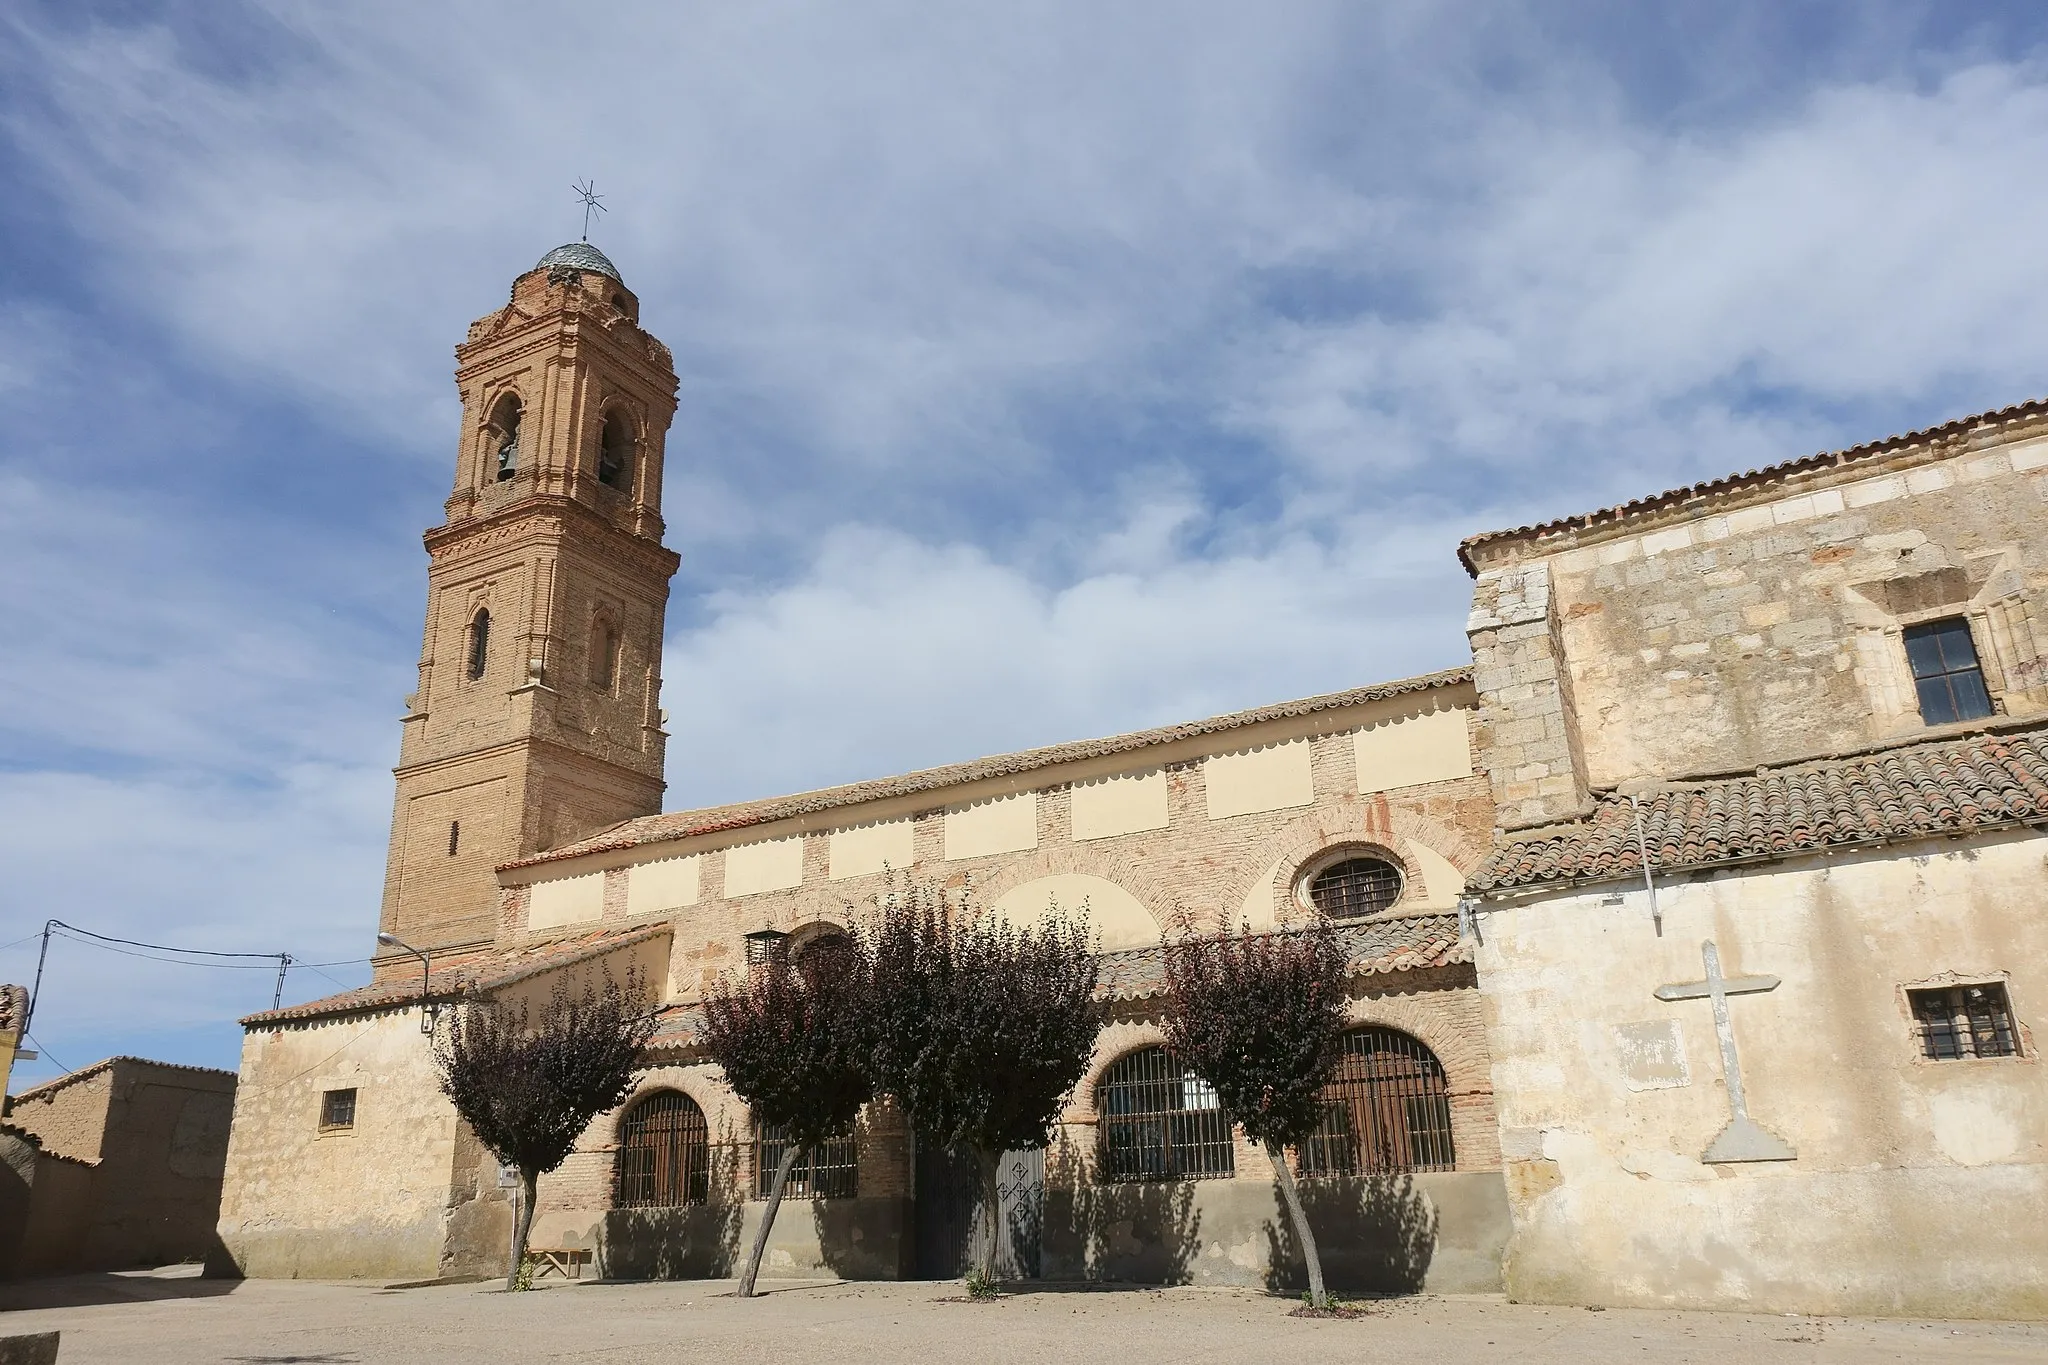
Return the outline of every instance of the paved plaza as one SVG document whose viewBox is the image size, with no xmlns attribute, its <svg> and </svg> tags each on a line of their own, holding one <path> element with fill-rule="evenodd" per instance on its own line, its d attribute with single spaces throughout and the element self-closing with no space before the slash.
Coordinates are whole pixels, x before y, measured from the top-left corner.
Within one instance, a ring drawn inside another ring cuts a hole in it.
<svg viewBox="0 0 2048 1365">
<path fill-rule="evenodd" d="M 1290 1318 L 1289 1303 L 1249 1292 L 1199 1289 L 1034 1288 L 988 1305 L 962 1301 L 958 1283 L 773 1283 L 760 1301 L 736 1301 L 729 1282 L 584 1283 L 507 1296 L 492 1286 L 391 1287 L 278 1281 L 208 1282 L 181 1271 L 23 1282 L 0 1287 L 0 1334 L 62 1330 L 61 1365 L 357 1365 L 452 1365 L 504 1361 L 693 1363 L 957 1361 L 1113 1365 L 1209 1361 L 1486 1362 L 1743 1362 L 2038 1362 L 2048 1358 L 2048 1324 L 1843 1319 L 1523 1306 L 1492 1297 L 1402 1299 L 1372 1304 L 1370 1315 L 1347 1321 Z"/>
</svg>

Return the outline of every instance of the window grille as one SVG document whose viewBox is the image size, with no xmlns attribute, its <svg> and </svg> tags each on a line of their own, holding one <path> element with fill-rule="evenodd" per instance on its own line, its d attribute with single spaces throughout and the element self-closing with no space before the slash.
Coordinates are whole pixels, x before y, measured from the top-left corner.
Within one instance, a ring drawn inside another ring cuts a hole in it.
<svg viewBox="0 0 2048 1365">
<path fill-rule="evenodd" d="M 1936 1060 L 2017 1056 L 2018 1048 L 2006 987 L 2000 982 L 1951 988 L 1908 991 L 1908 995 L 1917 1026 L 1923 1056 Z"/>
<path fill-rule="evenodd" d="M 322 1097 L 319 1126 L 323 1130 L 347 1129 L 353 1127 L 355 1119 L 357 1092 L 355 1088 L 326 1090 Z"/>
<path fill-rule="evenodd" d="M 1994 714 L 1967 619 L 1958 616 L 1906 628 L 1902 633 L 1924 721 L 1931 725 L 1983 718 Z"/>
<path fill-rule="evenodd" d="M 1309 899 L 1318 910 L 1334 919 L 1358 918 L 1387 910 L 1398 900 L 1402 889 L 1401 873 L 1392 864 L 1380 858 L 1356 857 L 1336 863 L 1315 874 L 1309 885 Z"/>
<path fill-rule="evenodd" d="M 708 1126 L 700 1107 L 685 1094 L 665 1090 L 636 1103 L 620 1123 L 616 1168 L 615 1206 L 623 1208 L 657 1208 L 706 1203 L 708 1195 Z"/>
<path fill-rule="evenodd" d="M 1107 1068 L 1097 1090 L 1101 1179 L 1123 1181 L 1228 1178 L 1234 1174 L 1233 1122 L 1210 1085 L 1178 1066 L 1163 1047 L 1148 1047 L 1122 1057 Z"/>
<path fill-rule="evenodd" d="M 1335 1076 L 1323 1092 L 1325 1110 L 1321 1128 L 1300 1148 L 1300 1170 L 1304 1176 L 1383 1174 L 1455 1170 L 1447 1080 L 1439 1060 L 1427 1046 L 1409 1035 L 1391 1029 L 1372 1027 L 1351 1030 L 1343 1036 L 1343 1054 Z"/>
<path fill-rule="evenodd" d="M 820 1199 L 853 1198 L 857 1192 L 857 1141 L 851 1133 L 818 1144 L 794 1164 L 785 1188 L 785 1197 Z M 782 1125 L 756 1125 L 755 1139 L 756 1198 L 767 1198 L 775 1173 L 790 1144 Z"/>
</svg>

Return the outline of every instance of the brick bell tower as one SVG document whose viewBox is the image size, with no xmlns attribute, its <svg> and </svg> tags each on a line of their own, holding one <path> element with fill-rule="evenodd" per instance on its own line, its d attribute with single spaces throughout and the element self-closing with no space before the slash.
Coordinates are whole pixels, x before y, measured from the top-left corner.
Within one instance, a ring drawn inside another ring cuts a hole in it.
<svg viewBox="0 0 2048 1365">
<path fill-rule="evenodd" d="M 602 252 L 582 241 L 557 248 L 514 282 L 507 306 L 474 323 L 456 354 L 463 418 L 455 482 L 443 525 L 426 532 L 429 590 L 418 686 L 405 715 L 381 929 L 422 950 L 457 950 L 490 942 L 498 933 L 496 865 L 661 809 L 665 738 L 658 703 L 665 606 L 678 557 L 661 544 L 660 502 L 664 436 L 677 406 L 670 351 L 638 326 L 638 301 Z M 406 970 L 411 957 L 380 949 L 378 970 Z"/>
</svg>

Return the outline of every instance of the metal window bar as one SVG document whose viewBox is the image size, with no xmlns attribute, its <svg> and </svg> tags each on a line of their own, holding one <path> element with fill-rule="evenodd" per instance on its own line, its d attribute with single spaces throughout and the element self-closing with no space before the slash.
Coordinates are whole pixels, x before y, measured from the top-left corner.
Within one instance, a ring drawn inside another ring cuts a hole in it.
<svg viewBox="0 0 2048 1365">
<path fill-rule="evenodd" d="M 660 1208 L 706 1203 L 708 1196 L 709 1145 L 707 1122 L 699 1106 L 687 1096 L 676 1092 L 660 1092 L 637 1103 L 620 1123 L 614 1206 L 622 1208 Z"/>
<path fill-rule="evenodd" d="M 353 1127 L 355 1118 L 357 1090 L 350 1088 L 325 1091 L 322 1098 L 320 1125 L 323 1129 Z"/>
<path fill-rule="evenodd" d="M 1967 618 L 1954 617 L 1905 628 L 1903 638 L 1924 721 L 1930 725 L 1990 717 L 1993 709 Z"/>
<path fill-rule="evenodd" d="M 1338 863 L 1316 874 L 1309 887 L 1309 898 L 1318 909 L 1333 919 L 1357 918 L 1381 912 L 1391 907 L 1399 898 L 1402 884 L 1399 870 L 1384 860 L 1376 858 L 1353 858 Z"/>
<path fill-rule="evenodd" d="M 1918 1028 L 1923 1055 L 1933 1060 L 1947 1060 L 2017 1056 L 2018 1048 L 2006 988 L 1999 982 L 1981 985 L 1908 992 Z"/>
<path fill-rule="evenodd" d="M 1324 1119 L 1318 1131 L 1299 1149 L 1299 1169 L 1304 1176 L 1376 1175 L 1456 1169 L 1447 1081 L 1441 1063 L 1427 1046 L 1409 1035 L 1391 1029 L 1372 1027 L 1352 1030 L 1343 1035 L 1343 1054 L 1335 1076 L 1324 1091 Z"/>
<path fill-rule="evenodd" d="M 793 1166 L 785 1190 L 786 1198 L 835 1199 L 856 1197 L 858 1182 L 858 1142 L 851 1132 L 817 1145 Z M 768 1198 L 774 1174 L 788 1147 L 787 1131 L 780 1125 L 757 1125 L 754 1147 L 755 1198 Z"/>
<path fill-rule="evenodd" d="M 1234 1174 L 1233 1121 L 1209 1085 L 1178 1066 L 1161 1046 L 1130 1053 L 1107 1067 L 1097 1091 L 1100 1178 L 1112 1182 L 1228 1178 Z"/>
</svg>

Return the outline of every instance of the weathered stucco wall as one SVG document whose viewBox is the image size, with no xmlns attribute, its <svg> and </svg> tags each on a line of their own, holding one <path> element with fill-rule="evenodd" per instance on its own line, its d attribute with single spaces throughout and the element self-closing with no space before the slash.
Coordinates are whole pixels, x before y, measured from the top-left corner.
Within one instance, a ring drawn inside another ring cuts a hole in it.
<svg viewBox="0 0 2048 1365">
<path fill-rule="evenodd" d="M 157 1265 L 204 1257 L 212 1253 L 235 1078 L 223 1072 L 127 1058 L 114 1058 L 16 1097 L 13 1122 L 39 1140 L 29 1221 L 17 1258 L 24 1273 L 54 1273 Z"/>
<path fill-rule="evenodd" d="M 452 1108 L 438 1091 L 432 1058 L 415 1008 L 246 1034 L 220 1221 L 220 1236 L 240 1273 L 267 1277 L 425 1279 L 439 1274 L 453 1175 L 457 1124 Z M 323 1132 L 320 1123 L 323 1091 L 345 1088 L 358 1091 L 353 1127 Z"/>
<path fill-rule="evenodd" d="M 2048 999 L 2048 839 L 2023 833 L 1705 874 L 1659 886 L 1664 935 L 1655 936 L 1643 890 L 1591 889 L 1483 914 L 1478 966 L 1487 997 L 1495 1095 L 1516 1229 L 1505 1269 L 1508 1293 L 1524 1300 L 1813 1312 L 2048 1317 L 2048 1081 L 2037 1052 L 2041 1002 Z M 1656 987 L 1701 980 L 1706 939 L 1716 941 L 1724 974 L 1781 977 L 1776 989 L 1731 997 L 1728 1005 L 1751 1116 L 1797 1152 L 1793 1161 L 1703 1165 L 1702 1156 L 1731 1115 L 1709 1002 L 1657 1000 Z M 1922 1058 L 1904 992 L 1910 985 L 2006 979 L 2022 1038 L 2022 1057 L 1934 1062 Z"/>
</svg>

